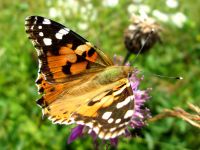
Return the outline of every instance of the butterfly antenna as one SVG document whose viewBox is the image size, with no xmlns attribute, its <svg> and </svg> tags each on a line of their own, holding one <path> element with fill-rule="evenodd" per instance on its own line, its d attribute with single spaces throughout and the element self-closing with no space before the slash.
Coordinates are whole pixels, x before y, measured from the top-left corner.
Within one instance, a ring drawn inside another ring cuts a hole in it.
<svg viewBox="0 0 200 150">
<path fill-rule="evenodd" d="M 143 43 L 142 46 L 134 59 L 130 64 L 133 64 L 136 60 L 139 55 L 147 42 L 151 36 L 151 35 L 154 31 L 154 30 L 153 28 Z M 174 79 L 178 80 L 182 80 L 184 78 L 180 76 L 169 76 L 161 75 L 147 72 L 149 73 L 147 74 L 150 74 L 157 77 L 162 78 Z M 129 58 L 130 54 L 130 53 L 128 53 L 127 55 Z M 142 72 L 144 72 L 143 70 Z"/>
<path fill-rule="evenodd" d="M 175 77 L 177 76 L 167 76 L 156 74 L 152 74 L 152 75 L 162 78 L 174 79 L 181 80 L 184 78 L 180 76 Z"/>
<path fill-rule="evenodd" d="M 147 73 L 153 76 L 155 76 L 161 78 L 166 78 L 171 79 L 182 80 L 184 78 L 180 76 L 168 76 L 156 74 L 143 71 L 140 71 L 140 73 L 143 72 L 143 73 Z"/>
</svg>

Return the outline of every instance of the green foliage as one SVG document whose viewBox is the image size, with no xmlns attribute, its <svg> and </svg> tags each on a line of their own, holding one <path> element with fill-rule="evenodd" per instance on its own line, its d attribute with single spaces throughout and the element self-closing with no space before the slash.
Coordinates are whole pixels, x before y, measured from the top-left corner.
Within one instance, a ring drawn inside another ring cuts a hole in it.
<svg viewBox="0 0 200 150">
<path fill-rule="evenodd" d="M 116 54 L 125 56 L 126 52 L 123 42 L 123 34 L 124 30 L 129 24 L 130 13 L 126 9 L 134 4 L 132 1 L 124 1 L 120 0 L 116 6 L 103 6 L 101 1 L 78 1 L 62 0 L 56 1 L 50 0 L 30 1 L 17 0 L 15 1 L 8 0 L 1 2 L 0 29 L 0 93 L 0 149 L 76 149 L 80 150 L 93 148 L 92 139 L 88 136 L 78 140 L 67 146 L 67 139 L 70 133 L 70 126 L 65 126 L 53 125 L 50 121 L 41 119 L 41 109 L 37 107 L 35 101 L 38 97 L 36 86 L 34 84 L 37 74 L 37 60 L 36 53 L 32 45 L 26 36 L 24 29 L 24 20 L 26 16 L 33 15 L 39 15 L 49 17 L 68 26 L 93 43 L 102 49 L 112 57 Z M 183 76 L 184 80 L 178 81 L 161 79 L 147 73 L 145 73 L 145 78 L 142 83 L 142 88 L 152 87 L 151 99 L 148 103 L 153 115 L 157 114 L 165 108 L 171 108 L 178 106 L 186 108 L 187 101 L 199 105 L 200 95 L 200 72 L 199 68 L 200 64 L 200 33 L 199 29 L 200 23 L 199 16 L 196 16 L 200 8 L 200 2 L 180 0 L 178 8 L 168 8 L 165 4 L 164 0 L 160 1 L 150 0 L 144 4 L 151 9 L 150 16 L 152 11 L 156 9 L 165 12 L 168 16 L 178 12 L 184 13 L 188 18 L 181 28 L 177 27 L 171 20 L 159 23 L 166 29 L 162 35 L 163 44 L 157 44 L 151 51 L 144 55 L 140 55 L 134 65 L 141 70 L 158 74 L 178 76 Z M 200 148 L 200 130 L 195 128 L 183 121 L 176 118 L 170 118 L 149 124 L 142 132 L 143 136 L 130 139 L 120 138 L 118 149 L 128 149 L 151 150 L 155 149 L 168 150 L 196 150 Z M 134 6 L 139 8 L 139 4 Z"/>
</svg>

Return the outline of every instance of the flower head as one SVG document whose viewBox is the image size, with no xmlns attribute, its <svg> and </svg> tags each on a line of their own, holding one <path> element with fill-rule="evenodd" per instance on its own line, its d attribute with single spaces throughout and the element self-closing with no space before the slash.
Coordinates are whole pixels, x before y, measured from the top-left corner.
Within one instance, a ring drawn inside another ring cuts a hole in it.
<svg viewBox="0 0 200 150">
<path fill-rule="evenodd" d="M 131 21 L 132 22 L 125 31 L 124 36 L 124 42 L 126 47 L 129 52 L 137 54 L 140 50 L 142 50 L 141 53 L 144 52 L 148 51 L 156 42 L 160 40 L 159 31 L 160 33 L 161 29 L 160 27 L 153 18 L 150 18 L 146 16 L 145 17 L 141 17 L 133 15 Z"/>
</svg>

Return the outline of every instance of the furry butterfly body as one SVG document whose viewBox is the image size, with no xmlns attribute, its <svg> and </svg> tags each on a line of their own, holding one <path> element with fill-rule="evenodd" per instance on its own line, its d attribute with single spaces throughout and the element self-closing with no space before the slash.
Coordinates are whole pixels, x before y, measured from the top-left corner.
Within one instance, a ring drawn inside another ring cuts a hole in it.
<svg viewBox="0 0 200 150">
<path fill-rule="evenodd" d="M 43 114 L 55 123 L 66 124 L 76 123 L 86 125 L 101 138 L 106 139 L 114 138 L 124 133 L 127 125 L 131 119 L 134 112 L 134 98 L 128 76 L 134 69 L 133 67 L 125 66 L 114 66 L 113 63 L 103 52 L 83 38 L 71 30 L 60 24 L 51 20 L 38 16 L 31 16 L 26 18 L 25 27 L 28 35 L 36 49 L 38 54 L 39 66 L 39 72 L 36 82 L 39 93 L 43 95 L 37 102 L 38 105 L 42 107 Z"/>
</svg>

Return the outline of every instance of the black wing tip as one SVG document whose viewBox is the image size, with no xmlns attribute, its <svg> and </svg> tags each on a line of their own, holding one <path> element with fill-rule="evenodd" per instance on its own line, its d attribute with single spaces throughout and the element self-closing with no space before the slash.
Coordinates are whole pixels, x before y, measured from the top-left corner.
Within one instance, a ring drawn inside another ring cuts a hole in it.
<svg viewBox="0 0 200 150">
<path fill-rule="evenodd" d="M 34 15 L 30 16 L 27 16 L 25 19 L 25 26 L 27 26 L 31 25 L 37 20 L 44 20 L 45 18 L 45 17 Z M 46 19 L 48 19 L 47 17 Z M 49 20 L 50 20 L 50 19 L 49 18 Z"/>
<path fill-rule="evenodd" d="M 30 15 L 32 16 L 27 16 L 25 19 L 25 21 L 32 20 L 33 19 L 44 18 L 46 17 L 35 15 Z"/>
</svg>

